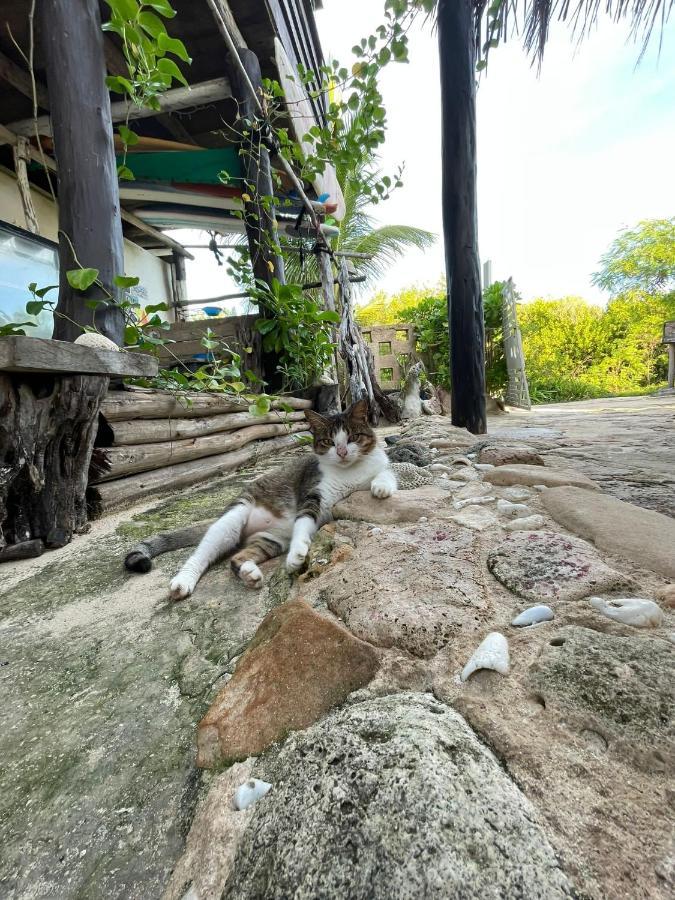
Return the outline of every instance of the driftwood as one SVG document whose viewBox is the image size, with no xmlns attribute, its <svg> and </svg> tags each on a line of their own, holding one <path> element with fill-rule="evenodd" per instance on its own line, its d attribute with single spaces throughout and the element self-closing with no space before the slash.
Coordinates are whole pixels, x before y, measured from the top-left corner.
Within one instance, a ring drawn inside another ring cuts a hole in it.
<svg viewBox="0 0 675 900">
<path fill-rule="evenodd" d="M 136 390 L 128 392 L 121 391 L 109 393 L 102 403 L 101 411 L 108 422 L 143 418 L 152 419 L 160 419 L 170 417 L 187 418 L 224 413 L 247 411 L 249 405 L 248 401 L 230 397 L 198 392 L 179 396 L 174 393 L 149 390 Z M 278 410 L 283 404 L 297 410 L 311 408 L 312 401 L 289 397 L 272 402 L 272 408 Z"/>
<path fill-rule="evenodd" d="M 158 364 L 155 358 L 147 354 L 133 353 L 112 350 L 100 350 L 66 341 L 54 340 L 17 335 L 3 337 L 0 341 L 0 371 L 24 373 L 39 373 L 50 372 L 68 374 L 99 374 L 150 377 L 157 374 Z"/>
<path fill-rule="evenodd" d="M 90 487 L 87 494 L 92 516 L 125 505 L 131 504 L 145 497 L 158 495 L 196 484 L 224 474 L 232 470 L 276 452 L 296 445 L 298 439 L 290 434 L 285 436 L 254 442 L 239 450 L 165 467 Z"/>
<path fill-rule="evenodd" d="M 352 402 L 367 397 L 370 404 L 371 419 L 376 425 L 382 415 L 391 422 L 399 422 L 400 414 L 398 407 L 388 399 L 380 387 L 375 376 L 373 358 L 355 321 L 352 300 L 352 294 L 347 265 L 344 258 L 340 258 L 338 264 L 338 277 L 341 299 L 341 319 L 339 329 L 339 348 L 346 365 L 349 388 Z"/>
<path fill-rule="evenodd" d="M 246 428 L 252 426 L 304 421 L 304 412 L 292 412 L 274 411 L 262 416 L 254 416 L 247 412 L 229 413 L 205 417 L 176 419 L 135 419 L 108 423 L 113 435 L 111 446 L 130 445 L 181 440 Z"/>
<path fill-rule="evenodd" d="M 306 423 L 295 422 L 288 425 L 280 424 L 259 425 L 241 429 L 235 432 L 214 434 L 182 441 L 170 441 L 130 446 L 114 447 L 105 450 L 111 467 L 109 472 L 100 477 L 99 481 L 107 481 L 124 476 L 178 463 L 240 449 L 247 444 L 256 440 L 295 433 L 306 429 Z"/>
<path fill-rule="evenodd" d="M 5 374 L 0 374 L 0 546 L 42 540 L 47 547 L 61 547 L 70 541 L 72 534 L 82 530 L 87 522 L 85 495 L 88 469 L 95 435 L 99 405 L 109 383 L 106 376 Z"/>
</svg>

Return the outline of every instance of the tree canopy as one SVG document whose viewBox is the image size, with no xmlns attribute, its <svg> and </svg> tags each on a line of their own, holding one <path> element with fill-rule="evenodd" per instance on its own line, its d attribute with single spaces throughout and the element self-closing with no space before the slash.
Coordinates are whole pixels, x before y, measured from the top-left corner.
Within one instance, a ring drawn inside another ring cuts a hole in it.
<svg viewBox="0 0 675 900">
<path fill-rule="evenodd" d="M 642 220 L 635 228 L 623 230 L 600 260 L 601 267 L 593 277 L 593 283 L 616 296 L 635 290 L 653 294 L 675 290 L 675 218 Z"/>
</svg>

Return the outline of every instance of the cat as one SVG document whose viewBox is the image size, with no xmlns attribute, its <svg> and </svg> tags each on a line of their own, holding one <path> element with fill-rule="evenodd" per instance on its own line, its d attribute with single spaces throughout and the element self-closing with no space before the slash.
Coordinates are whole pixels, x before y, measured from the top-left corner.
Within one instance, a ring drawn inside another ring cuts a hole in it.
<svg viewBox="0 0 675 900">
<path fill-rule="evenodd" d="M 376 435 L 368 423 L 368 401 L 360 399 L 341 414 L 329 416 L 306 410 L 305 414 L 313 439 L 313 454 L 258 479 L 239 497 L 231 503 L 219 519 L 175 532 L 160 534 L 141 542 L 126 557 L 125 566 L 132 571 L 150 571 L 153 557 L 167 551 L 197 544 L 197 548 L 170 583 L 169 599 L 181 600 L 192 594 L 200 578 L 213 563 L 232 551 L 231 566 L 235 574 L 250 588 L 261 588 L 264 577 L 258 565 L 287 551 L 286 568 L 291 572 L 297 572 L 306 561 L 312 539 L 318 528 L 330 519 L 333 505 L 355 491 L 369 488 L 374 497 L 389 498 L 397 489 L 396 477 L 384 450 L 378 447 Z"/>
</svg>

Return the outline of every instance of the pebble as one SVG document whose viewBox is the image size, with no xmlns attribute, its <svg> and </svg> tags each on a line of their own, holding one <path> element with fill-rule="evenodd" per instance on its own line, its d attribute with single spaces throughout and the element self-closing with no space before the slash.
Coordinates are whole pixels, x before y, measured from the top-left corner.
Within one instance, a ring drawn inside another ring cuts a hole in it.
<svg viewBox="0 0 675 900">
<path fill-rule="evenodd" d="M 374 527 L 372 528 L 371 528 L 369 532 L 368 532 L 370 536 L 380 535 L 383 531 L 383 529 L 379 527 Z"/>
<path fill-rule="evenodd" d="M 472 466 L 471 460 L 465 456 L 455 456 L 450 461 L 452 465 Z"/>
<path fill-rule="evenodd" d="M 514 503 L 509 500 L 499 499 L 497 503 L 497 510 L 499 514 L 506 518 L 517 519 L 531 514 L 531 510 L 526 504 Z"/>
<path fill-rule="evenodd" d="M 479 473 L 473 468 L 463 467 L 460 469 L 452 472 L 452 478 L 454 479 L 468 482 L 480 479 Z"/>
<path fill-rule="evenodd" d="M 237 811 L 245 809 L 267 794 L 272 787 L 272 784 L 258 779 L 249 779 L 237 788 L 234 797 L 234 807 Z"/>
<path fill-rule="evenodd" d="M 429 471 L 434 472 L 444 472 L 449 473 L 453 470 L 448 465 L 440 463 L 433 463 L 426 467 Z"/>
<path fill-rule="evenodd" d="M 481 481 L 473 481 L 466 483 L 460 483 L 460 488 L 457 493 L 457 499 L 462 500 L 475 497 L 486 496 L 494 492 L 494 487 Z"/>
<path fill-rule="evenodd" d="M 635 627 L 657 627 L 663 624 L 664 614 L 658 605 L 651 600 L 639 598 L 627 598 L 607 600 L 600 597 L 590 597 L 589 601 L 593 608 L 610 619 Z"/>
<path fill-rule="evenodd" d="M 547 490 L 547 486 L 543 484 L 536 484 L 533 487 L 535 491 L 542 492 L 546 490 Z"/>
<path fill-rule="evenodd" d="M 511 625 L 517 627 L 522 627 L 534 625 L 542 622 L 554 620 L 554 614 L 551 608 L 545 605 L 536 605 L 526 609 L 518 615 L 512 620 Z"/>
<path fill-rule="evenodd" d="M 482 463 L 474 463 L 474 468 L 481 472 L 490 470 L 495 468 L 494 464 Z"/>
<path fill-rule="evenodd" d="M 470 497 L 466 499 L 458 500 L 453 503 L 454 508 L 459 510 L 467 506 L 481 505 L 493 502 L 496 500 L 496 496 L 478 496 L 474 497 Z"/>
<path fill-rule="evenodd" d="M 504 675 L 508 673 L 510 665 L 508 643 L 506 638 L 499 632 L 490 632 L 477 648 L 463 669 L 460 677 L 462 682 L 466 681 L 474 672 L 483 669 L 492 670 Z"/>
<path fill-rule="evenodd" d="M 531 498 L 531 491 L 524 487 L 518 486 L 511 486 L 503 489 L 502 494 L 505 499 L 514 502 L 522 502 Z"/>
<path fill-rule="evenodd" d="M 426 516 L 420 516 L 418 520 L 419 523 L 423 523 L 428 521 L 428 517 Z"/>
<path fill-rule="evenodd" d="M 543 516 L 535 514 L 510 520 L 503 526 L 506 531 L 535 531 L 545 527 L 546 521 Z"/>
</svg>

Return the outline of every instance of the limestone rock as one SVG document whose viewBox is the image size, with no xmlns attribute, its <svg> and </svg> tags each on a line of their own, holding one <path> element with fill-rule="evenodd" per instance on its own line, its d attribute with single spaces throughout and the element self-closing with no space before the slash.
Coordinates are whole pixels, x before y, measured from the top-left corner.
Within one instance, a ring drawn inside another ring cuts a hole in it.
<svg viewBox="0 0 675 900">
<path fill-rule="evenodd" d="M 397 493 L 386 499 L 374 498 L 369 491 L 357 491 L 333 507 L 333 518 L 368 522 L 376 524 L 390 524 L 415 522 L 423 515 L 448 518 L 452 511 L 447 505 L 448 501 L 447 490 L 431 485 Z"/>
<path fill-rule="evenodd" d="M 518 595 L 534 602 L 557 600 L 578 600 L 591 594 L 607 590 L 624 582 L 623 575 L 605 565 L 593 547 L 580 539 L 546 531 L 521 531 L 509 535 L 498 548 L 491 551 L 487 561 L 489 570 L 504 585 Z"/>
<path fill-rule="evenodd" d="M 505 530 L 513 532 L 520 531 L 533 531 L 543 528 L 547 522 L 543 516 L 534 514 L 513 519 L 507 522 L 503 526 Z"/>
<path fill-rule="evenodd" d="M 545 508 L 556 521 L 608 552 L 626 557 L 638 565 L 671 578 L 675 578 L 675 520 L 668 516 L 632 504 L 604 494 L 587 492 L 571 487 L 562 487 L 544 493 L 541 498 Z"/>
<path fill-rule="evenodd" d="M 357 538 L 354 556 L 345 564 L 334 568 L 312 582 L 308 600 L 315 596 L 327 605 L 357 637 L 384 648 L 394 647 L 408 652 L 419 658 L 430 658 L 460 633 L 469 633 L 477 628 L 478 613 L 486 607 L 486 601 L 477 559 L 477 538 L 473 532 L 441 523 L 428 522 L 406 529 L 391 529 L 375 536 L 364 534 Z"/>
<path fill-rule="evenodd" d="M 282 748 L 257 763 L 255 775 L 274 783 L 274 790 L 255 807 L 238 846 L 222 894 L 222 900 L 346 898 L 353 900 L 480 898 L 522 897 L 555 900 L 574 894 L 531 804 L 458 714 L 424 694 L 406 693 L 369 700 L 337 711 L 304 733 L 292 735 Z"/>
<path fill-rule="evenodd" d="M 635 633 L 628 637 L 607 634 L 576 626 L 567 626 L 557 630 L 529 671 L 528 683 L 545 699 L 547 710 L 552 704 L 566 717 L 578 718 L 580 714 L 586 714 L 599 731 L 629 745 L 636 741 L 649 747 L 669 747 L 672 754 L 675 735 L 675 654 L 667 643 Z"/>
<path fill-rule="evenodd" d="M 478 531 L 484 531 L 494 527 L 497 523 L 497 517 L 494 512 L 482 506 L 471 505 L 463 508 L 452 516 L 453 521 L 465 527 Z M 475 498 L 474 502 L 486 500 L 488 498 Z"/>
<path fill-rule="evenodd" d="M 521 445 L 519 446 L 489 446 L 482 448 L 479 454 L 479 463 L 490 464 L 496 467 L 500 466 L 518 464 L 544 466 L 544 461 L 537 451 L 531 447 Z"/>
<path fill-rule="evenodd" d="M 315 612 L 305 602 L 295 600 L 282 604 L 265 617 L 231 679 L 219 693 L 197 729 L 198 766 L 209 767 L 222 760 L 240 759 L 259 753 L 290 730 L 306 727 L 335 705 L 343 702 L 351 692 L 367 684 L 378 669 L 377 655 L 373 648 L 358 639 L 339 624 Z"/>
<path fill-rule="evenodd" d="M 484 473 L 485 480 L 497 485 L 511 486 L 520 484 L 527 485 L 542 485 L 549 488 L 569 485 L 596 491 L 600 490 L 597 484 L 581 473 L 570 470 L 549 468 L 545 466 L 531 465 L 503 465 Z"/>
</svg>

